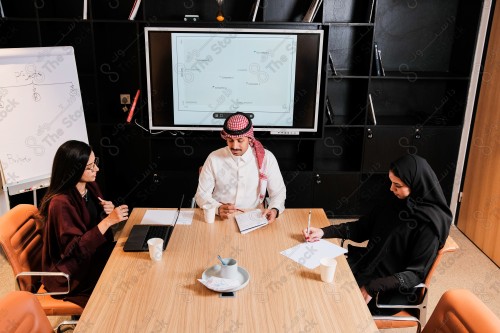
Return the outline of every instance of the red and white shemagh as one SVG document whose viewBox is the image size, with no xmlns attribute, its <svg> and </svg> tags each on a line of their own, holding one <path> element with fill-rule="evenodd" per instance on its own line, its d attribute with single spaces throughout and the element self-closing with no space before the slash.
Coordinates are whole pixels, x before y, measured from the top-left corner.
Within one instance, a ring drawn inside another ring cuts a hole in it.
<svg viewBox="0 0 500 333">
<path fill-rule="evenodd" d="M 259 197 L 261 201 L 264 199 L 267 186 L 267 177 L 262 168 L 265 155 L 265 150 L 261 142 L 255 139 L 253 127 L 249 119 L 244 115 L 240 113 L 237 113 L 232 115 L 227 119 L 221 132 L 221 136 L 225 141 L 229 138 L 235 139 L 243 137 L 249 137 L 249 144 L 254 150 L 258 165 L 259 173 Z M 237 132 L 241 131 L 237 134 L 229 134 L 232 132 Z M 248 131 L 241 132 L 247 128 L 248 126 Z"/>
</svg>

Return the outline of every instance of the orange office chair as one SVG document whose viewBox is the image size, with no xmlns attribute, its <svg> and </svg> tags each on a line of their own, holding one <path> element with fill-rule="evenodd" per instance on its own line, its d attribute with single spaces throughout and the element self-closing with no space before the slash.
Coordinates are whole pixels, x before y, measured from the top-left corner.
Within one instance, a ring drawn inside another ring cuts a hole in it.
<svg viewBox="0 0 500 333">
<path fill-rule="evenodd" d="M 434 262 L 431 267 L 423 283 L 415 287 L 422 289 L 418 302 L 414 305 L 386 305 L 378 303 L 378 294 L 376 298 L 376 305 L 380 308 L 399 308 L 403 310 L 391 316 L 380 316 L 374 315 L 373 317 L 378 328 L 383 329 L 417 327 L 417 332 L 421 333 L 421 327 L 425 325 L 426 321 L 426 317 L 428 296 L 428 289 L 435 271 L 444 254 L 455 251 L 459 248 L 455 241 L 448 235 L 445 245 L 439 250 Z"/>
<path fill-rule="evenodd" d="M 447 290 L 441 297 L 423 330 L 422 333 L 464 333 L 475 332 L 480 333 L 484 332 L 493 333 L 500 333 L 500 320 L 478 297 L 468 290 L 465 289 Z"/>
<path fill-rule="evenodd" d="M 24 291 L 12 291 L 2 298 L 0 300 L 0 312 L 3 316 L 0 316 L 0 331 L 7 333 L 23 333 L 27 332 L 38 333 L 60 332 L 65 325 L 75 325 L 76 321 L 64 321 L 58 325 L 57 329 L 53 329 L 37 298 L 34 294 Z"/>
<path fill-rule="evenodd" d="M 12 291 L 0 300 L 0 312 L 3 316 L 0 316 L 0 331 L 8 333 L 22 333 L 27 332 L 46 333 L 53 332 L 51 325 L 39 302 L 33 294 L 25 291 Z"/>
<path fill-rule="evenodd" d="M 0 217 L 0 244 L 12 268 L 13 272 L 16 277 L 17 287 L 21 290 L 36 293 L 39 301 L 46 315 L 64 316 L 79 315 L 83 312 L 83 308 L 71 302 L 55 299 L 50 295 L 63 294 L 67 292 L 48 293 L 41 282 L 41 276 L 65 276 L 68 281 L 68 291 L 69 293 L 69 275 L 61 272 L 41 272 L 41 260 L 43 241 L 43 228 L 42 224 L 38 219 L 34 218 L 37 212 L 36 206 L 25 204 L 19 204 Z"/>
</svg>

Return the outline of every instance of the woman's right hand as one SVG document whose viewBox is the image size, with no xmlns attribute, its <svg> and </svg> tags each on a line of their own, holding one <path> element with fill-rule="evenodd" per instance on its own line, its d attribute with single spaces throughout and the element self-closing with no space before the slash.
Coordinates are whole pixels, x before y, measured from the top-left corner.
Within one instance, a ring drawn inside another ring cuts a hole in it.
<svg viewBox="0 0 500 333">
<path fill-rule="evenodd" d="M 310 227 L 309 229 L 309 233 L 308 235 L 307 228 L 303 230 L 303 234 L 306 241 L 309 242 L 315 242 L 320 240 L 324 235 L 324 233 L 322 229 L 320 228 Z"/>
<path fill-rule="evenodd" d="M 121 205 L 113 209 L 113 211 L 107 217 L 111 219 L 112 225 L 128 219 L 128 214 L 129 210 L 127 205 Z"/>
<path fill-rule="evenodd" d="M 98 227 L 102 234 L 104 234 L 111 226 L 127 219 L 128 219 L 128 214 L 129 210 L 127 205 L 121 205 L 121 206 L 114 208 L 112 212 L 104 219 L 98 224 Z"/>
</svg>

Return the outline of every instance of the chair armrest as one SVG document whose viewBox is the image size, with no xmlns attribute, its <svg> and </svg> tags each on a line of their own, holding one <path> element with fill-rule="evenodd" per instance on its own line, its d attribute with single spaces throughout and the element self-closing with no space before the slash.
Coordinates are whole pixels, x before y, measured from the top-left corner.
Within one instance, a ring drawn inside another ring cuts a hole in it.
<svg viewBox="0 0 500 333">
<path fill-rule="evenodd" d="M 374 315 L 371 317 L 375 320 L 379 320 L 396 321 L 413 321 L 418 323 L 420 322 L 419 319 L 413 316 L 386 316 Z"/>
<path fill-rule="evenodd" d="M 61 276 L 66 278 L 67 282 L 67 291 L 56 292 L 36 293 L 34 294 L 39 295 L 61 295 L 68 294 L 70 291 L 70 275 L 62 272 L 22 272 L 18 274 L 17 274 L 15 278 L 17 283 L 17 285 L 19 285 L 18 278 L 24 276 Z"/>
<path fill-rule="evenodd" d="M 194 196 L 193 196 L 191 200 L 190 208 L 199 208 L 196 202 L 196 200 Z"/>
<path fill-rule="evenodd" d="M 421 331 L 422 324 L 418 318 L 413 316 L 400 316 L 396 315 L 390 316 L 376 315 L 372 315 L 373 320 L 375 321 L 378 328 L 384 330 L 384 329 L 399 328 L 398 324 L 395 324 L 395 322 L 412 322 L 416 323 L 417 327 L 417 333 L 420 333 Z M 402 326 L 400 327 L 406 327 L 406 325 Z M 383 324 L 385 322 L 388 324 Z"/>
<path fill-rule="evenodd" d="M 266 196 L 263 202 L 264 207 L 265 209 L 269 208 L 270 200 L 271 199 L 267 196 Z"/>
<path fill-rule="evenodd" d="M 54 331 L 58 333 L 64 332 L 65 330 L 63 332 L 63 327 L 66 326 L 73 326 L 73 328 L 77 326 L 78 320 L 65 320 L 58 324 Z"/>
<path fill-rule="evenodd" d="M 399 305 L 391 304 L 379 304 L 378 300 L 379 296 L 379 293 L 377 293 L 375 301 L 375 304 L 377 308 L 400 308 L 411 309 L 420 308 L 422 303 L 423 302 L 419 302 L 418 304 L 403 304 Z M 428 290 L 427 286 L 422 283 L 414 287 L 414 289 L 421 288 L 425 289 L 424 290 L 424 294 L 422 298 L 421 297 L 422 301 L 425 297 Z"/>
</svg>

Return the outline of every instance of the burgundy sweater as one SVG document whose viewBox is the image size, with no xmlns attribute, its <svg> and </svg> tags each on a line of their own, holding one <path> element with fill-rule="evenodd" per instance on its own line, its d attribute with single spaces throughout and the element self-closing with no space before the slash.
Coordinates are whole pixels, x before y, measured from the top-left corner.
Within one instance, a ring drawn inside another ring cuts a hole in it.
<svg viewBox="0 0 500 333">
<path fill-rule="evenodd" d="M 112 232 L 110 228 L 103 236 L 96 225 L 107 216 L 98 202 L 97 196 L 103 197 L 96 182 L 87 184 L 88 194 L 88 201 L 93 200 L 97 209 L 97 218 L 92 221 L 86 202 L 75 187 L 68 193 L 55 196 L 50 202 L 44 232 L 44 242 L 42 258 L 43 271 L 52 272 L 63 272 L 70 275 L 70 293 L 59 297 L 84 307 L 85 306 L 114 246 Z M 67 290 L 67 282 L 64 278 L 44 277 L 42 281 L 48 291 L 60 291 Z"/>
</svg>

